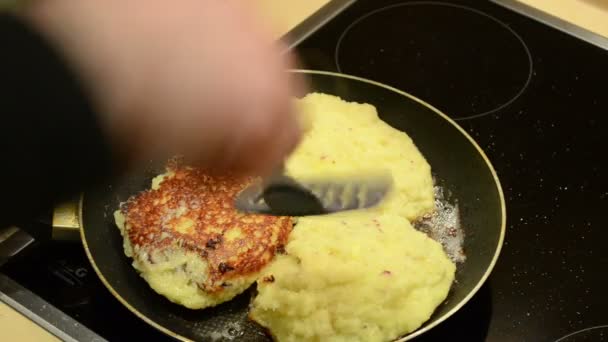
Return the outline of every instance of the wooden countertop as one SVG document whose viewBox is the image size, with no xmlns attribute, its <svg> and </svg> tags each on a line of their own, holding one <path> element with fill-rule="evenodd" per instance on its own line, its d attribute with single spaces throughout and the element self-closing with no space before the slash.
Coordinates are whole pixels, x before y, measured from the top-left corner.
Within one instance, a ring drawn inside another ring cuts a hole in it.
<svg viewBox="0 0 608 342">
<path fill-rule="evenodd" d="M 37 342 L 59 342 L 60 340 L 39 326 L 28 318 L 13 309 L 4 303 L 0 301 L 0 336 L 3 341 Z"/>
<path fill-rule="evenodd" d="M 330 1 L 331 0 L 256 0 L 259 2 L 256 5 L 260 12 L 259 14 L 270 24 L 274 32 L 278 38 L 292 29 Z"/>
<path fill-rule="evenodd" d="M 561 19 L 604 37 L 608 38 L 608 0 L 517 0 L 517 1 Z"/>
</svg>

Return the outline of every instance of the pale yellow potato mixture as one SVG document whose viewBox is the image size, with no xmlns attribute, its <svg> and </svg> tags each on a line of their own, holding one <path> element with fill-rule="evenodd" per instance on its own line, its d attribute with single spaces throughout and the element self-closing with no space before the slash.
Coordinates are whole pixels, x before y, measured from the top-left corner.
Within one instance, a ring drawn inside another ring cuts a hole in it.
<svg viewBox="0 0 608 342">
<path fill-rule="evenodd" d="M 368 170 L 389 169 L 394 177 L 394 190 L 382 204 L 373 209 L 322 216 L 299 218 L 286 249 L 288 255 L 278 255 L 258 281 L 258 294 L 253 303 L 250 317 L 267 328 L 277 341 L 388 341 L 415 330 L 428 320 L 438 305 L 444 301 L 454 280 L 455 266 L 447 256 L 440 244 L 413 228 L 409 222 L 434 210 L 434 193 L 430 167 L 409 137 L 380 120 L 374 107 L 368 104 L 348 103 L 337 97 L 323 94 L 310 94 L 298 102 L 301 111 L 311 119 L 312 127 L 306 134 L 304 141 L 287 163 L 288 172 L 296 177 L 349 173 Z"/>
</svg>

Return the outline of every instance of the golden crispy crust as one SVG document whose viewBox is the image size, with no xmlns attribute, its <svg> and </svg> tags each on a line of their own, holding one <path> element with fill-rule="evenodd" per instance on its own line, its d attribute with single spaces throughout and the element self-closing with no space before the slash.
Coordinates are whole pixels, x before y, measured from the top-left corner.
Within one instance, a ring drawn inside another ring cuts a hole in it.
<svg viewBox="0 0 608 342">
<path fill-rule="evenodd" d="M 293 218 L 246 214 L 236 211 L 233 205 L 236 195 L 253 179 L 228 176 L 211 176 L 198 169 L 171 163 L 169 167 L 170 175 L 164 179 L 158 188 L 143 192 L 129 199 L 120 209 L 126 218 L 126 228 L 130 242 L 136 248 L 146 250 L 148 254 L 165 249 L 178 247 L 191 252 L 195 252 L 207 261 L 209 274 L 205 284 L 197 284 L 202 290 L 212 293 L 221 290 L 229 284 L 228 280 L 257 272 L 272 260 L 273 256 L 283 250 L 293 225 Z"/>
</svg>

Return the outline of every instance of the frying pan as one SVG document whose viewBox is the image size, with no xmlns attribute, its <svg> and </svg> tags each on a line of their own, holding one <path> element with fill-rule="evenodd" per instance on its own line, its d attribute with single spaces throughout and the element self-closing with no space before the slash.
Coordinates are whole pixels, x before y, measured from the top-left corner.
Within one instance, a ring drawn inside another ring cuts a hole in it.
<svg viewBox="0 0 608 342">
<path fill-rule="evenodd" d="M 312 91 L 336 95 L 345 100 L 375 105 L 381 119 L 397 129 L 407 132 L 431 165 L 437 183 L 452 192 L 452 199 L 457 200 L 465 233 L 465 252 L 468 259 L 457 268 L 456 281 L 447 299 L 424 325 L 398 341 L 407 341 L 428 331 L 456 312 L 477 292 L 489 275 L 496 262 L 504 239 L 506 218 L 505 202 L 499 181 L 491 164 L 481 149 L 467 133 L 447 116 L 419 99 L 393 88 L 368 80 L 346 75 L 320 71 L 294 70 L 308 78 Z M 130 260 L 123 253 L 122 238 L 113 220 L 113 211 L 129 197 L 150 187 L 151 179 L 163 171 L 161 165 L 150 164 L 146 168 L 128 175 L 123 179 L 102 185 L 96 190 L 83 194 L 78 204 L 63 207 L 56 216 L 68 224 L 63 226 L 79 227 L 82 241 L 93 268 L 105 286 L 128 309 L 155 328 L 179 340 L 211 340 L 219 337 L 236 338 L 248 341 L 269 341 L 263 329 L 247 319 L 247 310 L 252 291 L 247 291 L 233 300 L 213 308 L 202 310 L 190 310 L 172 303 L 152 290 L 133 268 Z"/>
</svg>

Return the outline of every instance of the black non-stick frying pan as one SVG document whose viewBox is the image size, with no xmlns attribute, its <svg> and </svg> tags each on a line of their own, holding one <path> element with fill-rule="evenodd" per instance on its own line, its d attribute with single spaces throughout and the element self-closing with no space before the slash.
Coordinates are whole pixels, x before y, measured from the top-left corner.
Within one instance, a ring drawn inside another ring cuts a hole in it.
<svg viewBox="0 0 608 342">
<path fill-rule="evenodd" d="M 455 283 L 447 301 L 439 307 L 429 321 L 416 331 L 399 339 L 405 341 L 424 333 L 450 316 L 465 304 L 479 289 L 490 273 L 498 257 L 504 237 L 506 216 L 503 194 L 497 177 L 488 159 L 479 147 L 466 132 L 445 115 L 424 102 L 397 90 L 371 81 L 339 74 L 315 71 L 294 71 L 305 75 L 309 79 L 312 91 L 337 95 L 345 100 L 373 104 L 377 109 L 381 118 L 395 128 L 408 133 L 430 164 L 438 183 L 451 192 L 461 211 L 461 221 L 465 231 L 465 251 L 468 259 L 458 267 Z M 228 302 L 217 307 L 203 310 L 190 310 L 172 303 L 154 292 L 131 266 L 131 260 L 124 255 L 121 236 L 113 220 L 113 213 L 122 201 L 135 194 L 150 187 L 151 178 L 164 171 L 159 167 L 151 166 L 144 171 L 137 172 L 118 182 L 104 185 L 97 190 L 84 194 L 78 207 L 78 220 L 85 249 L 96 272 L 110 292 L 133 313 L 154 327 L 179 340 L 208 340 L 235 337 L 248 341 L 269 341 L 263 329 L 246 319 L 251 293 L 247 292 Z"/>
</svg>

